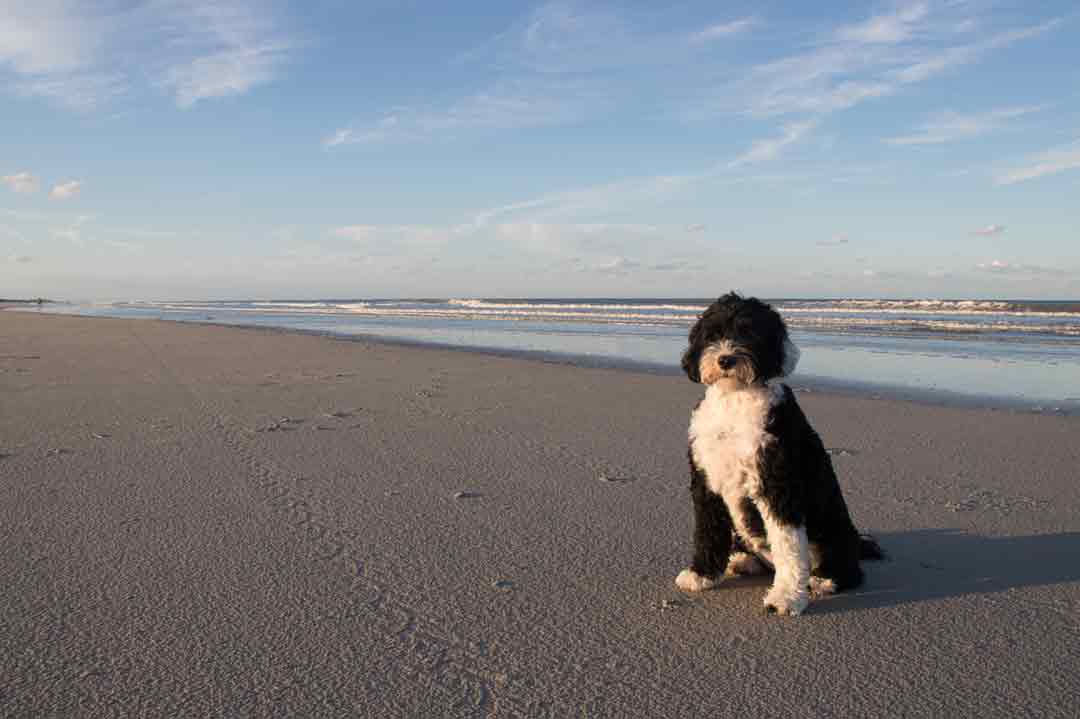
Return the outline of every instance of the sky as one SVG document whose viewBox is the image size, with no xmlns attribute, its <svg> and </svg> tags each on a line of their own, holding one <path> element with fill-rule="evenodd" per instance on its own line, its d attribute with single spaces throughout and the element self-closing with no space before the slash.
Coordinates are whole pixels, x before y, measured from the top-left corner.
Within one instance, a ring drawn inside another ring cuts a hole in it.
<svg viewBox="0 0 1080 719">
<path fill-rule="evenodd" d="M 41 296 L 70 300 L 427 297 L 709 297 L 734 289 L 769 297 L 1080 298 L 1080 8 L 1073 2 L 921 1 L 854 3 L 756 2 L 525 2 L 481 0 L 455 3 L 365 0 L 0 0 L 0 297 Z"/>
</svg>

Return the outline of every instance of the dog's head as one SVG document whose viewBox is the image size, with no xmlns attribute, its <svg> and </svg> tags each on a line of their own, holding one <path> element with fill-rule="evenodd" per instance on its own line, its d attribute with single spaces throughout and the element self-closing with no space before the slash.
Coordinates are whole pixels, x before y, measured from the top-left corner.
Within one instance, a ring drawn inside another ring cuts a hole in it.
<svg viewBox="0 0 1080 719">
<path fill-rule="evenodd" d="M 789 340 L 785 323 L 779 314 L 769 305 L 755 298 L 744 298 L 732 292 L 719 298 L 703 312 L 689 332 L 689 344 L 682 357 L 682 367 L 691 381 L 733 389 L 764 383 L 773 378 L 790 374 L 798 360 L 798 350 Z"/>
</svg>

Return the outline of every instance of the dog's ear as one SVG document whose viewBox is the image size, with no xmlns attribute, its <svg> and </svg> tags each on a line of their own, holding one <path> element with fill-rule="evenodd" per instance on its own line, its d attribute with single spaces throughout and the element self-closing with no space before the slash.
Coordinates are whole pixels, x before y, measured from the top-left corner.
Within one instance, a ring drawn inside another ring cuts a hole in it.
<svg viewBox="0 0 1080 719">
<path fill-rule="evenodd" d="M 701 354 L 704 350 L 705 338 L 704 320 L 707 310 L 690 328 L 690 333 L 686 350 L 683 354 L 683 369 L 691 382 L 701 382 Z"/>
<path fill-rule="evenodd" d="M 794 370 L 800 358 L 800 353 L 798 349 L 790 339 L 786 324 L 781 314 L 771 306 L 766 303 L 754 300 L 757 304 L 758 311 L 762 313 L 762 326 L 770 328 L 765 334 L 769 338 L 770 350 L 770 356 L 763 371 L 767 380 L 776 377 L 782 377 L 790 375 Z"/>
<path fill-rule="evenodd" d="M 792 342 L 789 336 L 785 336 L 782 353 L 781 376 L 790 376 L 794 371 L 800 358 L 801 353 L 797 346 Z"/>
<path fill-rule="evenodd" d="M 691 382 L 700 383 L 699 359 L 702 352 L 691 345 L 682 355 L 681 364 L 683 370 Z"/>
<path fill-rule="evenodd" d="M 681 358 L 681 365 L 688 378 L 693 382 L 700 382 L 700 370 L 699 365 L 703 347 L 702 337 L 703 331 L 701 318 L 692 327 L 689 333 L 688 340 L 689 343 Z"/>
</svg>

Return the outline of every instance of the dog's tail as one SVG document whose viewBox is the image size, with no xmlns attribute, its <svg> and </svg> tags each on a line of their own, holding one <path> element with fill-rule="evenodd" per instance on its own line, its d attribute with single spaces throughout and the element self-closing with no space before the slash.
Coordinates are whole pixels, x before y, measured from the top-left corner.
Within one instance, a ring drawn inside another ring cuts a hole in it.
<svg viewBox="0 0 1080 719">
<path fill-rule="evenodd" d="M 876 541 L 871 535 L 859 534 L 860 554 L 860 559 L 879 560 L 883 560 L 887 558 L 884 552 Z"/>
</svg>

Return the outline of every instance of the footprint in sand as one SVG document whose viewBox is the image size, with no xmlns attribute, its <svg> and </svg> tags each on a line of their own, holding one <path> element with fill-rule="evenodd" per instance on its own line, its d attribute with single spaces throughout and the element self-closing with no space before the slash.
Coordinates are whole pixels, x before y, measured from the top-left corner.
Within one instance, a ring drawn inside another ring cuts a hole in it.
<svg viewBox="0 0 1080 719">
<path fill-rule="evenodd" d="M 347 429 L 363 429 L 367 428 L 367 422 L 371 422 L 371 417 L 366 415 L 364 408 L 355 408 L 348 410 L 339 410 L 323 413 L 322 417 L 332 420 L 342 420 L 358 418 L 366 421 L 352 423 L 347 425 L 342 425 Z M 320 424 L 316 429 L 337 429 L 342 427 L 333 427 L 327 424 Z"/>
<path fill-rule="evenodd" d="M 601 482 L 612 484 L 626 484 L 636 481 L 635 477 L 619 473 L 610 473 L 602 472 L 597 479 Z"/>
<path fill-rule="evenodd" d="M 283 417 L 253 431 L 258 432 L 294 431 L 298 426 L 304 423 L 305 419 Z"/>
<path fill-rule="evenodd" d="M 324 417 L 335 419 L 344 419 L 353 417 L 358 410 L 340 410 L 336 411 L 330 412 L 324 414 Z"/>
</svg>

